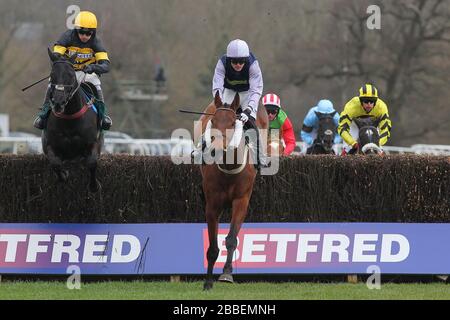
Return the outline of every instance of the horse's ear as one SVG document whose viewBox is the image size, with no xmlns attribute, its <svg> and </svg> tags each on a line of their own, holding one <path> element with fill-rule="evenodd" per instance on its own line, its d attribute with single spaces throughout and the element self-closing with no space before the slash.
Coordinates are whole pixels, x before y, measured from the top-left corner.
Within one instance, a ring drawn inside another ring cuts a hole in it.
<svg viewBox="0 0 450 320">
<path fill-rule="evenodd" d="M 222 101 L 220 97 L 219 91 L 216 91 L 215 97 L 214 99 L 214 103 L 216 107 L 222 107 Z"/>
<path fill-rule="evenodd" d="M 49 57 L 52 62 L 54 62 L 58 60 L 59 58 L 59 56 L 55 54 L 48 48 L 47 47 Z"/>
<path fill-rule="evenodd" d="M 68 60 L 71 64 L 74 64 L 76 59 L 78 55 L 76 52 L 70 56 Z"/>
<path fill-rule="evenodd" d="M 230 108 L 234 110 L 235 111 L 239 108 L 240 104 L 240 97 L 238 93 L 236 93 Z"/>
</svg>

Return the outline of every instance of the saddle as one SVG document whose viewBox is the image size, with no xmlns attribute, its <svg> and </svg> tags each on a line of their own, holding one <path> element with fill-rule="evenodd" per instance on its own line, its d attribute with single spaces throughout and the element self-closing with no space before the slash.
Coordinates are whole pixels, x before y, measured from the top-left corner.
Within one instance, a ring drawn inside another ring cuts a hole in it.
<svg viewBox="0 0 450 320">
<path fill-rule="evenodd" d="M 82 90 L 82 91 L 89 99 L 90 100 L 93 98 L 98 101 L 99 99 L 99 97 L 98 92 L 96 88 L 93 84 L 86 82 L 82 82 L 84 83 L 81 83 L 80 87 Z"/>
<path fill-rule="evenodd" d="M 100 129 L 101 126 L 101 119 L 103 118 L 103 114 L 105 109 L 104 103 L 100 98 L 97 91 L 96 87 L 92 84 L 88 82 L 83 82 L 80 86 L 81 91 L 84 95 L 88 105 L 92 105 L 92 108 L 97 115 L 97 120 L 98 118 L 97 124 Z"/>
</svg>

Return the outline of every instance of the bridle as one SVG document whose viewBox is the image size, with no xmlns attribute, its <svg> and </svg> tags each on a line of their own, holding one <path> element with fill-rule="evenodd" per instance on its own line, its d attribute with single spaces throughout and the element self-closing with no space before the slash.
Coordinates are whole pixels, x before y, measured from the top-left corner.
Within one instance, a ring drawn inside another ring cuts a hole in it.
<svg viewBox="0 0 450 320">
<path fill-rule="evenodd" d="M 235 121 L 235 126 L 233 135 L 229 143 L 229 146 L 223 150 L 226 152 L 228 148 L 229 147 L 233 148 L 237 148 L 242 137 L 243 123 L 240 121 Z M 212 141 L 213 141 L 211 136 L 212 122 L 213 121 L 209 120 L 206 127 L 205 132 L 205 140 L 208 147 L 211 145 Z M 234 115 L 237 120 L 238 117 L 235 111 L 235 110 L 225 107 L 220 107 L 215 110 L 214 116 L 215 116 L 217 111 L 221 110 L 233 112 Z"/>
<path fill-rule="evenodd" d="M 61 107 L 65 107 L 72 98 L 79 88 L 82 82 L 81 80 L 78 84 L 78 81 L 75 75 L 75 79 L 73 83 L 69 85 L 59 84 L 53 84 L 51 81 L 50 84 L 51 88 L 58 91 L 63 91 L 64 101 L 64 102 Z M 53 65 L 60 63 L 71 64 L 69 65 L 73 66 L 73 64 L 67 61 L 63 60 L 61 60 L 53 62 Z M 69 91 L 69 92 L 66 97 L 66 88 L 73 88 L 75 87 L 74 91 Z M 52 99 L 50 99 L 50 103 L 53 109 L 54 105 Z M 76 87 L 75 86 L 76 82 L 77 83 Z"/>
<path fill-rule="evenodd" d="M 322 128 L 323 124 L 319 122 L 318 139 L 323 149 L 328 152 L 328 151 L 332 150 L 334 135 L 334 133 L 332 129 L 328 128 Z M 321 119 L 331 119 L 332 122 L 333 117 L 325 116 Z"/>
</svg>

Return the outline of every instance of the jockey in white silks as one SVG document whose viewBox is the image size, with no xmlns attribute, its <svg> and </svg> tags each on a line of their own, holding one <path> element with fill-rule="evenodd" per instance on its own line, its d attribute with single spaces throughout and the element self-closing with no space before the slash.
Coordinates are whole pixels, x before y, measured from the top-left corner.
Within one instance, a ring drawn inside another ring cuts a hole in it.
<svg viewBox="0 0 450 320">
<path fill-rule="evenodd" d="M 212 83 L 212 92 L 213 98 L 217 91 L 221 99 L 224 104 L 231 104 L 236 94 L 239 94 L 241 108 L 238 109 L 239 119 L 244 125 L 244 130 L 253 129 L 256 133 L 256 141 L 252 141 L 250 145 L 253 155 L 257 160 L 257 168 L 263 167 L 267 167 L 267 160 L 260 142 L 261 141 L 258 129 L 256 125 L 256 120 L 259 103 L 263 90 L 263 79 L 261 70 L 257 59 L 250 50 L 246 42 L 239 39 L 235 39 L 228 44 L 226 53 L 218 61 L 216 65 Z M 207 110 L 214 105 L 214 100 L 207 108 Z"/>
</svg>

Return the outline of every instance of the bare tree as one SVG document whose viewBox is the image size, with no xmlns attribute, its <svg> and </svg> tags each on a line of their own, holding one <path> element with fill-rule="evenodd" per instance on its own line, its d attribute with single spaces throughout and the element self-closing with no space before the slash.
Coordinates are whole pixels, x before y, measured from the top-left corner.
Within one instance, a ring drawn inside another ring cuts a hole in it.
<svg viewBox="0 0 450 320">
<path fill-rule="evenodd" d="M 328 17 L 329 28 L 323 38 L 315 43 L 321 47 L 327 46 L 336 49 L 330 54 L 317 53 L 312 55 L 316 57 L 305 65 L 300 62 L 290 73 L 290 81 L 300 87 L 312 79 L 328 81 L 328 85 L 345 85 L 341 90 L 349 92 L 349 85 L 353 93 L 357 93 L 357 87 L 365 82 L 372 82 L 379 87 L 383 98 L 388 101 L 394 126 L 401 127 L 397 132 L 408 132 L 405 127 L 409 122 L 404 120 L 405 116 L 409 117 L 412 110 L 417 113 L 423 113 L 428 105 L 435 105 L 439 102 L 432 88 L 442 92 L 449 75 L 448 64 L 444 69 L 442 61 L 448 61 L 450 57 L 450 4 L 442 0 L 404 0 L 391 2 L 373 1 L 338 1 L 333 7 L 319 13 Z M 366 8 L 375 2 L 381 9 L 382 25 L 380 30 L 368 30 Z M 443 125 L 422 122 L 410 136 L 417 137 L 429 132 L 442 129 Z M 396 142 L 409 134 L 399 134 L 393 137 Z M 448 113 L 440 123 L 444 124 L 449 120 Z M 420 104 L 423 100 L 427 101 L 427 105 Z M 335 43 L 341 44 L 334 48 Z"/>
</svg>

